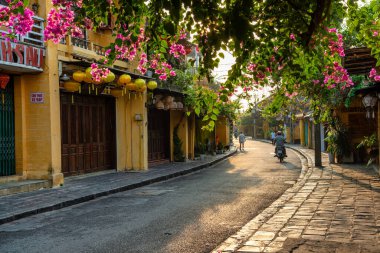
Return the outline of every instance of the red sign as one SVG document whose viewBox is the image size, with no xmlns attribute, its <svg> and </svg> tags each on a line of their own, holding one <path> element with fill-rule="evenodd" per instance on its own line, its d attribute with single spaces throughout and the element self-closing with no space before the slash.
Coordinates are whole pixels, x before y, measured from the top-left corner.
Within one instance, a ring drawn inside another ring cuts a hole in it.
<svg viewBox="0 0 380 253">
<path fill-rule="evenodd" d="M 45 50 L 41 48 L 39 48 L 29 45 L 20 44 L 8 41 L 1 40 L 0 47 L 0 59 L 4 62 L 15 63 L 31 67 L 42 68 L 43 67 Z"/>
</svg>

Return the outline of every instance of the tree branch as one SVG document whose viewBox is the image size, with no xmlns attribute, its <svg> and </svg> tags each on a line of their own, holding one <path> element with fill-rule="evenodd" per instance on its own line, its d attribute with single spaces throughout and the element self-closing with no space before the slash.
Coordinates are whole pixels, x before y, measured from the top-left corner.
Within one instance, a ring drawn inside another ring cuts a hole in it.
<svg viewBox="0 0 380 253">
<path fill-rule="evenodd" d="M 325 16 L 324 13 L 327 13 L 331 5 L 331 0 L 317 0 L 317 5 L 312 15 L 312 18 L 307 31 L 302 36 L 305 42 L 305 45 L 308 46 L 311 40 L 311 38 L 313 34 L 317 29 L 319 25 L 323 22 L 324 18 L 326 18 L 327 14 Z"/>
<path fill-rule="evenodd" d="M 286 1 L 300 16 L 300 17 L 305 24 L 306 25 L 308 26 L 310 24 L 304 19 L 303 15 L 303 11 L 302 13 L 297 6 L 290 0 L 286 0 Z M 308 14 L 311 18 L 312 16 L 312 15 L 306 12 L 304 13 Z"/>
</svg>

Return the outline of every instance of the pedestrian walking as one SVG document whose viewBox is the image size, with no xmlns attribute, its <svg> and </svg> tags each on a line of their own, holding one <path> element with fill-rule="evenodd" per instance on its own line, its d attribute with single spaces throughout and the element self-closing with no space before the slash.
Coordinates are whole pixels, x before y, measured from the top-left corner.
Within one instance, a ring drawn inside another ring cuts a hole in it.
<svg viewBox="0 0 380 253">
<path fill-rule="evenodd" d="M 234 136 L 236 140 L 238 137 L 238 132 L 237 129 L 234 133 Z"/>
<path fill-rule="evenodd" d="M 246 138 L 244 134 L 242 133 L 244 132 L 240 132 L 239 137 L 240 151 L 244 150 L 244 146 L 245 138 Z"/>
<path fill-rule="evenodd" d="M 272 145 L 274 145 L 275 134 L 276 133 L 272 130 L 270 134 L 271 136 Z"/>
</svg>

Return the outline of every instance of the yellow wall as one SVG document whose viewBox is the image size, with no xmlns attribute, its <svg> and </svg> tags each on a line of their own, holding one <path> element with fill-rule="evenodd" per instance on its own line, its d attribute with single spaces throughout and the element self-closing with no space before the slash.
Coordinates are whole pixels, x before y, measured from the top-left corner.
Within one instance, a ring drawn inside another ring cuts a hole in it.
<svg viewBox="0 0 380 253">
<path fill-rule="evenodd" d="M 188 159 L 193 159 L 195 158 L 194 154 L 195 144 L 195 114 L 193 113 L 189 116 L 187 116 L 188 124 L 188 130 L 189 128 L 188 135 Z"/>
<path fill-rule="evenodd" d="M 56 50 L 56 46 L 49 42 L 45 58 L 45 70 L 42 74 L 28 75 L 22 75 L 15 78 L 15 116 L 15 128 L 16 158 L 16 174 L 25 176 L 28 179 L 51 179 L 53 186 L 59 185 L 63 183 L 63 176 L 61 172 L 61 142 L 59 85 L 58 72 L 58 64 Z M 30 97 L 33 92 L 42 92 L 44 96 L 44 102 L 40 104 L 31 103 Z"/>
<path fill-rule="evenodd" d="M 290 127 L 287 127 L 286 130 L 286 141 L 289 143 L 291 143 L 291 131 Z"/>
<path fill-rule="evenodd" d="M 229 129 L 228 122 L 227 118 L 223 117 L 220 117 L 216 123 L 215 134 L 219 139 L 220 142 L 225 146 L 229 144 Z"/>
<path fill-rule="evenodd" d="M 293 138 L 294 142 L 296 140 L 300 140 L 301 136 L 300 138 L 300 124 L 298 124 L 294 127 L 293 132 Z"/>
<path fill-rule="evenodd" d="M 131 148 L 128 142 L 130 140 L 131 132 L 128 130 L 131 123 L 131 118 L 126 116 L 130 114 L 130 108 L 128 98 L 128 96 L 124 96 L 122 97 L 116 98 L 116 139 L 116 147 L 117 157 L 116 166 L 118 171 L 123 171 L 127 170 L 128 166 L 126 165 L 131 164 L 131 156 L 127 154 L 131 153 L 130 148 Z"/>
<path fill-rule="evenodd" d="M 300 136 L 300 143 L 303 147 L 305 144 L 305 137 L 304 133 L 305 129 L 304 128 L 304 121 L 305 120 L 301 119 L 299 121 L 299 128 L 300 132 L 299 130 Z"/>
<path fill-rule="evenodd" d="M 63 175 L 61 172 L 61 139 L 60 116 L 60 102 L 57 51 L 57 46 L 49 41 L 46 45 L 46 50 L 44 60 L 43 72 L 34 74 L 22 74 L 14 76 L 14 87 L 15 127 L 15 151 L 16 175 L 24 179 L 49 179 L 53 187 L 63 184 Z M 46 19 L 48 13 L 52 5 L 50 1 L 39 1 L 40 8 L 37 15 Z M 32 103 L 30 99 L 31 94 L 36 92 L 43 93 L 44 99 L 43 103 L 38 104 Z"/>
<path fill-rule="evenodd" d="M 263 122 L 263 126 L 264 138 L 266 139 L 271 137 L 268 135 L 269 129 L 269 123 L 265 121 Z"/>
<path fill-rule="evenodd" d="M 377 123 L 378 121 L 377 127 L 378 125 L 377 132 L 378 143 L 379 151 L 377 152 L 380 152 L 380 144 L 379 140 L 380 132 L 380 103 L 378 100 L 377 106 L 378 104 L 377 119 Z M 380 162 L 377 166 L 379 167 L 377 168 L 379 175 L 380 173 Z"/>
<path fill-rule="evenodd" d="M 179 123 L 180 123 L 180 125 L 178 129 L 178 136 L 182 141 L 182 150 L 185 156 L 185 159 L 188 159 L 189 150 L 188 137 L 188 120 L 186 115 L 184 111 L 171 110 L 170 113 L 170 160 L 174 162 L 174 151 L 173 134 L 175 126 Z"/>
<path fill-rule="evenodd" d="M 121 171 L 128 170 L 146 170 L 148 167 L 147 157 L 148 153 L 147 116 L 147 111 L 145 107 L 146 97 L 146 93 L 143 94 L 139 93 L 131 93 L 116 99 L 116 132 L 117 166 L 117 170 Z M 136 114 L 141 115 L 143 120 L 141 121 L 136 120 Z"/>
</svg>

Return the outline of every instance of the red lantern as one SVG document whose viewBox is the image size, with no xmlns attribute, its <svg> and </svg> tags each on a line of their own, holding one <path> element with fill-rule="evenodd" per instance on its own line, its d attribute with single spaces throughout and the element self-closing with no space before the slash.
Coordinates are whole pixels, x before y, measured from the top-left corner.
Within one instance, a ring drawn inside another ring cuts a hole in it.
<svg viewBox="0 0 380 253">
<path fill-rule="evenodd" d="M 10 79 L 10 76 L 5 74 L 0 74 L 0 87 L 1 89 L 5 89 Z"/>
</svg>

